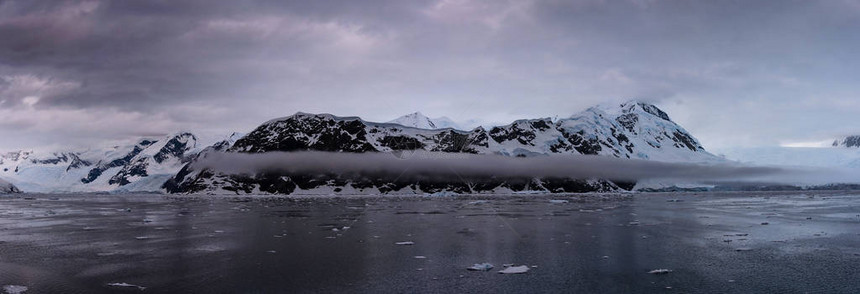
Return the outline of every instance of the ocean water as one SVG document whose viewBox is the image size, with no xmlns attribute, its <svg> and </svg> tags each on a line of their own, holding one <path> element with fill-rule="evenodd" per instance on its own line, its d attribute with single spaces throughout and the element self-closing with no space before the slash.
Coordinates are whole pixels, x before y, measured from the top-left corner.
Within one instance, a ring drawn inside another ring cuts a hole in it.
<svg viewBox="0 0 860 294">
<path fill-rule="evenodd" d="M 849 192 L 743 193 L 697 193 L 574 195 L 301 198 L 265 197 L 176 197 L 160 195 L 22 195 L 0 198 L 0 287 L 32 293 L 400 293 L 479 292 L 656 293 L 677 292 L 792 293 L 801 292 L 860 293 L 860 194 Z M 519 274 L 499 274 L 506 266 L 527 266 L 529 271 Z M 470 271 L 466 268 L 483 262 L 494 265 L 490 271 Z M 662 274 L 648 273 L 660 269 L 670 270 Z"/>
</svg>

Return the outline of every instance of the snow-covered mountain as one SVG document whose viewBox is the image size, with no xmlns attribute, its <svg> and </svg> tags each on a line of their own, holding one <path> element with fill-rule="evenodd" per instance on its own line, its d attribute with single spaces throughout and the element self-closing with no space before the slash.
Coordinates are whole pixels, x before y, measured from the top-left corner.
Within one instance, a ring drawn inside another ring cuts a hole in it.
<svg viewBox="0 0 860 294">
<path fill-rule="evenodd" d="M 860 136 L 848 136 L 834 140 L 830 147 L 823 146 L 819 147 L 783 147 L 779 146 L 759 147 L 736 147 L 715 149 L 714 152 L 723 156 L 727 159 L 749 164 L 777 166 L 831 168 L 860 168 Z"/>
<path fill-rule="evenodd" d="M 407 127 L 399 124 L 367 122 L 357 117 L 339 117 L 328 114 L 300 113 L 266 122 L 234 143 L 226 152 L 258 153 L 277 151 L 389 152 L 399 154 L 412 150 L 455 153 L 494 154 L 510 156 L 539 156 L 551 154 L 582 154 L 676 162 L 714 163 L 725 160 L 707 152 L 692 135 L 671 120 L 667 114 L 654 105 L 632 101 L 623 104 L 592 107 L 569 118 L 554 121 L 550 118 L 522 120 L 487 130 L 481 127 L 470 130 L 415 128 L 415 120 L 404 120 L 411 125 Z M 489 179 L 479 187 L 455 183 L 397 182 L 383 179 L 347 178 L 340 175 L 230 175 L 207 170 L 195 170 L 189 163 L 165 186 L 169 192 L 178 193 L 210 192 L 251 193 L 287 193 L 315 191 L 426 192 L 450 191 L 463 192 L 539 190 L 553 192 L 607 191 L 632 188 L 632 183 L 615 183 L 606 180 L 554 179 Z M 414 115 L 418 122 L 425 120 L 418 115 Z"/>
<path fill-rule="evenodd" d="M 776 166 L 799 167 L 834 168 L 860 168 L 860 148 L 815 147 L 737 147 L 735 148 L 722 148 L 714 150 L 716 154 L 724 155 L 726 159 L 748 164 Z"/>
<path fill-rule="evenodd" d="M 196 137 L 192 133 L 182 132 L 155 139 L 142 139 L 132 144 L 112 146 L 79 151 L 41 152 L 19 151 L 0 154 L 0 175 L 26 192 L 89 192 L 122 191 L 160 191 L 163 183 L 173 175 L 200 150 Z"/>
<path fill-rule="evenodd" d="M 853 135 L 851 136 L 847 136 L 847 137 L 835 140 L 832 144 L 833 147 L 859 148 L 860 148 L 860 135 Z"/>
<path fill-rule="evenodd" d="M 442 129 L 447 128 L 460 129 L 461 127 L 451 119 L 446 117 L 442 117 L 431 119 L 418 112 L 408 114 L 387 122 L 404 126 L 423 129 Z"/>
<path fill-rule="evenodd" d="M 20 193 L 21 191 L 14 185 L 2 179 L 0 179 L 0 194 Z"/>
</svg>

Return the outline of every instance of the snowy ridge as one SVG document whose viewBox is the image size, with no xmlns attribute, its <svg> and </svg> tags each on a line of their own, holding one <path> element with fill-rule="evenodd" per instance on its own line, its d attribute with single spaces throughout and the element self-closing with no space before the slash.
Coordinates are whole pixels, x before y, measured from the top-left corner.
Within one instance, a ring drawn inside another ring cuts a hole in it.
<svg viewBox="0 0 860 294">
<path fill-rule="evenodd" d="M 79 151 L 41 152 L 19 151 L 0 154 L 0 175 L 25 192 L 110 192 L 127 191 L 131 192 L 152 191 L 161 191 L 162 184 L 188 162 L 198 147 L 196 137 L 186 131 L 156 139 L 141 139 L 132 144 L 110 146 Z"/>
<path fill-rule="evenodd" d="M 398 124 L 403 126 L 424 129 L 442 129 L 446 128 L 461 129 L 460 126 L 447 117 L 442 117 L 431 119 L 418 112 L 408 114 L 388 122 L 389 123 Z"/>
<path fill-rule="evenodd" d="M 504 126 L 492 127 L 489 131 L 481 127 L 470 130 L 416 128 L 412 125 L 434 126 L 419 112 L 400 121 L 411 125 L 368 122 L 356 117 L 339 117 L 328 114 L 313 114 L 303 113 L 268 121 L 235 142 L 226 152 L 258 153 L 274 151 L 385 152 L 400 156 L 415 150 L 450 153 L 495 154 L 510 156 L 540 156 L 552 154 L 594 155 L 676 162 L 717 163 L 725 160 L 707 152 L 693 136 L 672 121 L 666 113 L 653 105 L 632 101 L 618 105 L 593 107 L 568 118 L 555 121 L 549 118 L 520 120 Z M 165 187 L 169 193 L 278 193 L 289 194 L 304 190 L 312 190 L 322 186 L 334 186 L 336 191 L 375 191 L 385 193 L 404 191 L 428 193 L 450 191 L 466 193 L 491 192 L 500 189 L 511 191 L 579 192 L 628 190 L 633 187 L 631 183 L 618 183 L 597 179 L 495 179 L 480 187 L 451 183 L 418 183 L 392 182 L 380 179 L 365 179 L 343 178 L 338 175 L 307 175 L 279 176 L 273 175 L 226 175 L 204 170 L 194 170 L 189 163 Z"/>
</svg>

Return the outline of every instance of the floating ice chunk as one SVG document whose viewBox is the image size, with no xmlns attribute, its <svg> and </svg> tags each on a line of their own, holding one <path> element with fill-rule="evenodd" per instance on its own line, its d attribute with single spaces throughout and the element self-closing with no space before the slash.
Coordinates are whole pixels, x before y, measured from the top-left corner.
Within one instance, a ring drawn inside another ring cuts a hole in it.
<svg viewBox="0 0 860 294">
<path fill-rule="evenodd" d="M 414 256 L 415 259 L 426 259 L 426 256 L 422 256 L 418 255 L 420 256 Z"/>
<path fill-rule="evenodd" d="M 152 238 L 148 236 L 137 236 L 139 237 L 135 237 L 135 239 L 140 240 L 146 240 Z"/>
<path fill-rule="evenodd" d="M 411 241 L 404 241 L 402 242 L 397 242 L 394 244 L 399 245 L 414 245 L 415 243 Z"/>
<path fill-rule="evenodd" d="M 269 250 L 265 252 L 272 254 L 274 254 L 278 252 L 274 250 L 273 250 Z"/>
<path fill-rule="evenodd" d="M 667 269 L 656 269 L 648 272 L 650 274 L 656 274 L 658 275 L 663 274 L 667 274 L 673 272 L 673 270 Z"/>
<path fill-rule="evenodd" d="M 16 285 L 6 285 L 2 287 L 4 291 L 9 294 L 18 294 L 23 293 L 28 290 L 28 287 L 24 286 Z"/>
<path fill-rule="evenodd" d="M 474 271 L 488 271 L 495 267 L 492 264 L 488 263 L 481 263 L 479 264 L 475 264 L 470 267 L 467 268 L 467 270 Z"/>
<path fill-rule="evenodd" d="M 551 203 L 558 204 L 565 203 L 569 203 L 569 201 L 568 200 L 556 199 L 552 199 L 548 201 Z"/>
<path fill-rule="evenodd" d="M 487 200 L 475 200 L 477 201 L 472 201 L 468 203 L 471 205 L 476 205 L 480 204 L 489 203 L 489 201 Z"/>
<path fill-rule="evenodd" d="M 141 291 L 143 291 L 147 288 L 142 286 L 130 284 L 128 283 L 123 282 L 119 283 L 108 283 L 107 286 L 116 287 L 136 288 L 140 290 Z"/>
<path fill-rule="evenodd" d="M 529 267 L 526 265 L 523 265 L 519 266 L 512 266 L 508 267 L 498 272 L 501 274 L 520 274 L 525 273 L 529 271 Z"/>
</svg>

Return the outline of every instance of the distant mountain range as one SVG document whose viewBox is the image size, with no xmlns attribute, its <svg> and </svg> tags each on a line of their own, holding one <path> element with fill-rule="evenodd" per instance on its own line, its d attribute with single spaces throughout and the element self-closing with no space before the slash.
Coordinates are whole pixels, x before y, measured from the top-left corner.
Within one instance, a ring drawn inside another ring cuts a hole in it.
<svg viewBox="0 0 860 294">
<path fill-rule="evenodd" d="M 132 144 L 87 150 L 40 153 L 19 151 L 0 155 L 0 177 L 26 192 L 128 192 L 219 193 L 429 193 L 444 191 L 469 192 L 520 191 L 575 192 L 628 190 L 635 183 L 618 183 L 601 179 L 498 179 L 487 182 L 480 187 L 468 187 L 458 183 L 420 182 L 398 182 L 385 179 L 351 178 L 341 175 L 254 175 L 236 175 L 207 170 L 195 170 L 192 163 L 212 152 L 259 153 L 278 151 L 384 152 L 400 155 L 419 150 L 433 152 L 483 154 L 526 157 L 554 154 L 592 155 L 674 162 L 713 163 L 725 160 L 706 151 L 696 138 L 670 119 L 666 113 L 654 105 L 633 101 L 619 104 L 596 106 L 570 117 L 555 120 L 548 118 L 518 120 L 507 125 L 461 131 L 449 118 L 430 119 L 418 112 L 403 116 L 387 123 L 367 122 L 358 117 L 340 117 L 328 114 L 298 113 L 266 122 L 247 134 L 233 134 L 213 143 L 203 144 L 193 133 L 183 132 L 159 138 L 142 139 Z"/>
<path fill-rule="evenodd" d="M 483 154 L 526 157 L 552 154 L 595 155 L 676 162 L 714 163 L 724 160 L 708 153 L 692 135 L 671 120 L 667 114 L 654 105 L 637 102 L 630 102 L 617 105 L 592 107 L 583 112 L 555 122 L 548 118 L 519 120 L 507 125 L 487 129 L 480 127 L 470 130 L 416 128 L 393 123 L 378 123 L 365 121 L 358 117 L 340 117 L 327 114 L 298 113 L 294 115 L 268 121 L 234 143 L 226 152 L 251 153 L 306 151 L 355 152 L 387 152 L 397 155 L 417 150 L 433 152 Z M 165 186 L 168 192 L 175 193 L 358 193 L 434 193 L 448 191 L 467 193 L 540 191 L 545 192 L 581 192 L 630 190 L 635 183 L 620 183 L 602 179 L 528 178 L 480 179 L 481 185 L 471 185 L 458 181 L 418 181 L 341 175 L 225 174 L 205 169 L 195 170 L 192 164 L 188 164 Z M 409 123 L 428 121 L 416 115 L 410 115 L 404 120 Z"/>
</svg>

